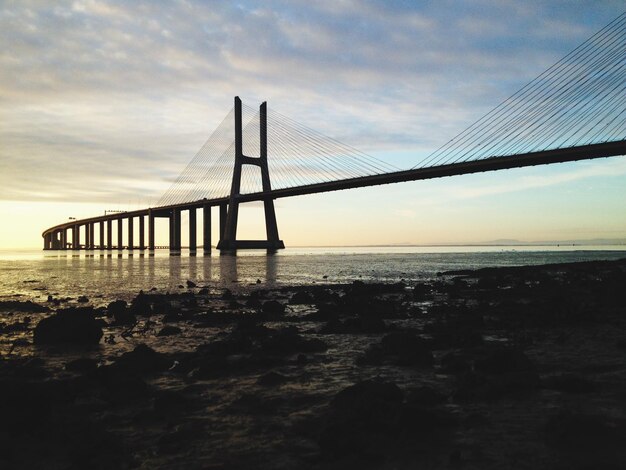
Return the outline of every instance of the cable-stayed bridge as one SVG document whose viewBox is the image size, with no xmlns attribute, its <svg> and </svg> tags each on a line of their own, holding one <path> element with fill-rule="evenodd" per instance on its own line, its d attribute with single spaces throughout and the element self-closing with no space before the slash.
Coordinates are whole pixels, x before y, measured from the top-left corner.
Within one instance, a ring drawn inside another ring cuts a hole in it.
<svg viewBox="0 0 626 470">
<path fill-rule="evenodd" d="M 169 222 L 169 249 L 176 254 L 181 248 L 181 215 L 188 211 L 189 251 L 194 254 L 199 246 L 206 252 L 211 250 L 211 207 L 219 207 L 219 238 L 217 248 L 223 250 L 258 248 L 273 250 L 285 247 L 280 240 L 273 201 L 278 198 L 511 168 L 626 155 L 626 13 L 624 13 L 501 104 L 410 169 L 400 169 L 317 132 L 269 108 L 264 102 L 258 110 L 245 106 L 237 97 L 233 107 L 192 160 L 154 207 L 66 222 L 43 231 L 44 249 L 119 249 L 138 250 L 155 249 L 155 218 L 166 218 Z M 262 201 L 265 209 L 266 240 L 238 240 L 237 233 L 239 205 L 253 201 Z M 198 241 L 197 213 L 202 210 L 202 241 Z"/>
</svg>

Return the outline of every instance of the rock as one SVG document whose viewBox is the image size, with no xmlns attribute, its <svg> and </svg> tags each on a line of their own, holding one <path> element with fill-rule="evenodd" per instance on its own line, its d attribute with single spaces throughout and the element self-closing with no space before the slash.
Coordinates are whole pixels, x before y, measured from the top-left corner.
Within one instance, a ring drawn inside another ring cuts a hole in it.
<svg viewBox="0 0 626 470">
<path fill-rule="evenodd" d="M 332 409 L 341 414 L 346 414 L 357 415 L 362 413 L 366 413 L 373 408 L 385 403 L 394 403 L 398 404 L 403 401 L 404 395 L 402 391 L 395 383 L 372 380 L 366 380 L 348 387 L 336 394 L 331 401 L 330 405 Z"/>
<path fill-rule="evenodd" d="M 321 433 L 319 440 L 320 447 L 326 452 L 338 455 L 343 455 L 353 453 L 371 455 L 384 453 L 384 449 L 391 444 L 398 431 L 398 424 L 403 398 L 403 393 L 395 383 L 367 380 L 348 387 L 337 394 L 331 401 L 326 424 Z"/>
<path fill-rule="evenodd" d="M 23 302 L 17 301 L 0 301 L 0 311 L 5 312 L 21 312 L 40 313 L 49 311 L 51 310 L 47 307 L 39 305 L 30 301 Z"/>
<path fill-rule="evenodd" d="M 311 293 L 304 291 L 296 291 L 292 296 L 289 301 L 289 303 L 294 305 L 303 304 L 313 304 L 315 301 L 315 299 Z"/>
<path fill-rule="evenodd" d="M 161 337 L 165 336 L 169 336 L 181 334 L 182 332 L 181 328 L 174 326 L 170 325 L 166 325 L 168 326 L 164 326 L 158 333 L 157 336 Z"/>
<path fill-rule="evenodd" d="M 189 280 L 186 281 L 186 286 L 189 288 L 195 288 L 197 285 L 193 281 Z"/>
<path fill-rule="evenodd" d="M 185 318 L 182 313 L 183 312 L 176 311 L 175 312 L 171 312 L 164 315 L 162 319 L 163 323 L 174 323 L 179 322 L 185 320 Z"/>
<path fill-rule="evenodd" d="M 131 304 L 130 309 L 133 315 L 148 317 L 153 314 L 153 306 L 151 302 L 151 296 L 145 295 L 142 290 L 132 301 Z M 165 305 L 159 305 L 165 309 L 169 308 L 169 303 L 162 300 L 162 304 L 164 303 Z"/>
<path fill-rule="evenodd" d="M 433 363 L 433 355 L 429 347 L 427 342 L 413 333 L 397 332 L 399 333 L 391 333 L 383 337 L 380 344 L 382 346 L 383 352 L 386 356 L 396 356 L 395 363 L 402 366 L 431 366 Z"/>
<path fill-rule="evenodd" d="M 379 344 L 373 345 L 366 351 L 364 363 L 377 363 L 386 358 L 391 359 L 394 364 L 402 366 L 431 366 L 433 363 L 433 356 L 427 342 L 413 333 L 401 332 L 396 332 L 384 336 Z"/>
<path fill-rule="evenodd" d="M 34 344 L 57 344 L 62 343 L 82 345 L 89 345 L 98 344 L 103 334 L 101 321 L 96 320 L 94 313 L 94 309 L 89 307 L 81 308 L 70 308 L 63 310 L 59 310 L 55 315 L 41 320 L 34 330 Z"/>
<path fill-rule="evenodd" d="M 88 303 L 89 301 L 89 300 L 86 296 L 82 295 L 78 297 L 77 300 L 78 303 Z"/>
<path fill-rule="evenodd" d="M 288 379 L 287 377 L 281 374 L 272 371 L 259 377 L 256 384 L 266 387 L 273 387 L 278 386 L 286 382 Z"/>
<path fill-rule="evenodd" d="M 275 300 L 270 300 L 262 303 L 262 311 L 267 317 L 274 318 L 279 318 L 283 316 L 285 311 L 285 306 L 279 302 Z"/>
<path fill-rule="evenodd" d="M 432 293 L 432 286 L 428 284 L 416 284 L 413 289 L 413 297 L 417 300 L 422 300 L 429 297 Z"/>
<path fill-rule="evenodd" d="M 163 355 L 155 351 L 145 344 L 139 344 L 133 351 L 124 353 L 117 359 L 113 365 L 117 369 L 129 373 L 141 375 L 145 374 L 149 374 L 165 370 L 169 367 L 170 361 Z"/>
<path fill-rule="evenodd" d="M 108 314 L 114 318 L 114 323 L 117 325 L 132 325 L 136 323 L 136 318 L 134 314 L 127 307 L 126 301 L 122 300 L 117 300 L 112 302 L 107 306 L 107 310 Z"/>
<path fill-rule="evenodd" d="M 177 413 L 184 409 L 188 404 L 188 400 L 181 392 L 168 390 L 163 390 L 156 393 L 154 400 L 153 406 L 155 413 L 162 415 Z"/>
<path fill-rule="evenodd" d="M 65 364 L 65 369 L 69 371 L 76 372 L 83 374 L 88 374 L 92 373 L 96 371 L 98 367 L 98 361 L 94 359 L 90 358 L 78 358 Z"/>
</svg>

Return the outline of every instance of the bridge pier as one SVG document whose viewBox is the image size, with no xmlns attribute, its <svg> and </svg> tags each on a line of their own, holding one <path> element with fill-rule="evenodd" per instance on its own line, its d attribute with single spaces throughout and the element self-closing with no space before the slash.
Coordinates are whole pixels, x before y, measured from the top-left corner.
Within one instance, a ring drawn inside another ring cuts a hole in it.
<svg viewBox="0 0 626 470">
<path fill-rule="evenodd" d="M 117 249 L 119 250 L 123 250 L 123 218 L 121 217 L 117 219 Z"/>
<path fill-rule="evenodd" d="M 189 208 L 189 245 L 190 255 L 195 256 L 197 248 L 197 227 L 196 208 Z"/>
<path fill-rule="evenodd" d="M 75 224 L 75 225 L 72 226 L 72 250 L 78 250 L 79 248 L 79 226 Z"/>
<path fill-rule="evenodd" d="M 170 242 L 169 240 L 170 254 L 175 255 L 180 254 L 181 244 L 181 210 L 176 208 L 171 211 L 170 218 Z"/>
<path fill-rule="evenodd" d="M 155 216 L 152 209 L 149 209 L 148 214 L 148 247 L 150 251 L 155 251 Z"/>
<path fill-rule="evenodd" d="M 238 215 L 242 168 L 244 164 L 259 166 L 261 170 L 262 188 L 264 192 L 270 192 L 271 188 L 267 157 L 267 105 L 264 101 L 260 107 L 260 150 L 258 159 L 243 155 L 242 117 L 242 104 L 239 97 L 235 97 L 235 161 L 227 214 L 225 218 L 225 222 L 217 248 L 221 250 L 234 251 L 240 248 L 244 249 L 262 249 L 273 250 L 285 248 L 283 241 L 279 239 L 273 199 L 269 198 L 264 199 L 264 204 L 266 227 L 266 240 L 237 240 L 237 233 Z"/>
<path fill-rule="evenodd" d="M 211 206 L 207 205 L 203 205 L 203 250 L 205 254 L 210 253 L 211 251 Z"/>
<path fill-rule="evenodd" d="M 143 215 L 142 215 L 140 216 L 139 217 L 139 249 L 143 251 L 145 248 L 145 220 Z"/>
<path fill-rule="evenodd" d="M 105 248 L 105 222 L 100 220 L 99 225 L 99 244 L 98 246 L 100 250 L 104 250 Z"/>
<path fill-rule="evenodd" d="M 133 252 L 134 248 L 134 222 L 133 217 L 128 217 L 127 220 L 128 234 L 128 250 Z"/>
<path fill-rule="evenodd" d="M 107 231 L 106 240 L 106 247 L 107 251 L 112 249 L 112 220 L 110 219 L 106 221 L 106 233 Z"/>
<path fill-rule="evenodd" d="M 89 250 L 91 246 L 91 223 L 90 225 L 89 223 L 85 225 L 85 244 L 84 246 L 85 250 Z"/>
</svg>

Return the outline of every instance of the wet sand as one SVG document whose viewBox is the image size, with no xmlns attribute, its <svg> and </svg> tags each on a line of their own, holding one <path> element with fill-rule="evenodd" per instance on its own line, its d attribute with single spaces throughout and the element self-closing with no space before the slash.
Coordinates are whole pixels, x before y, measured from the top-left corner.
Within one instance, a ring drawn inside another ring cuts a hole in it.
<svg viewBox="0 0 626 470">
<path fill-rule="evenodd" d="M 361 283 L 288 287 L 270 290 L 251 287 L 235 292 L 189 283 L 175 293 L 141 292 L 129 305 L 122 301 L 95 308 L 89 299 L 50 299 L 46 304 L 0 301 L 3 358 L 0 363 L 0 467 L 5 468 L 88 468 L 331 469 L 358 468 L 571 469 L 626 469 L 626 260 L 440 273 L 436 281 L 412 285 Z"/>
</svg>

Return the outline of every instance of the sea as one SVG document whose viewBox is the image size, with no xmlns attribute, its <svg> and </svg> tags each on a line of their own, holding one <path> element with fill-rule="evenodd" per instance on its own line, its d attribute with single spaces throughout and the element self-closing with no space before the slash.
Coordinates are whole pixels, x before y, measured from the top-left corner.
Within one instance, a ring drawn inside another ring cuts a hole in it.
<svg viewBox="0 0 626 470">
<path fill-rule="evenodd" d="M 290 248 L 269 254 L 263 251 L 243 250 L 234 254 L 220 254 L 217 250 L 206 256 L 200 252 L 194 257 L 185 250 L 173 257 L 167 249 L 153 252 L 82 251 L 77 253 L 69 251 L 44 251 L 40 250 L 0 251 L 0 300 L 29 300 L 44 303 L 49 297 L 74 299 L 85 295 L 94 306 L 104 305 L 115 299 L 131 300 L 141 291 L 178 292 L 187 289 L 187 281 L 213 289 L 227 289 L 241 291 L 257 288 L 275 288 L 294 285 L 348 283 L 358 280 L 366 282 L 416 282 L 435 278 L 445 271 L 489 267 L 531 265 L 626 258 L 626 245 L 608 246 L 446 246 L 302 247 Z"/>
</svg>

